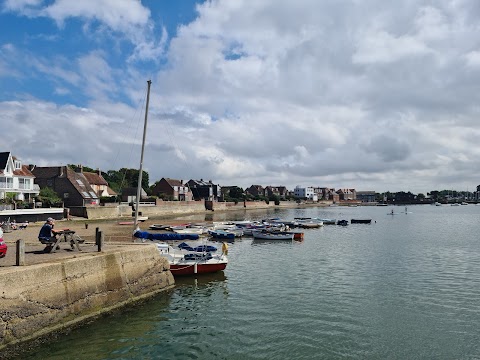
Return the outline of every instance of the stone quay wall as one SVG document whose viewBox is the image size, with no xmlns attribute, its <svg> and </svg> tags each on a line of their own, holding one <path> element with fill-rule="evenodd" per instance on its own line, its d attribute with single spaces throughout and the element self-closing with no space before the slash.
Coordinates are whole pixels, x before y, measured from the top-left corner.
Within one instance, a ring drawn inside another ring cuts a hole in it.
<svg viewBox="0 0 480 360">
<path fill-rule="evenodd" d="M 263 201 L 229 202 L 195 201 L 190 201 L 186 202 L 180 201 L 157 201 L 156 205 L 139 205 L 139 213 L 144 216 L 160 217 L 177 216 L 208 212 L 212 210 L 215 211 L 221 211 L 259 209 L 269 209 L 287 207 L 295 207 L 299 205 L 293 201 L 281 201 L 279 205 L 275 205 L 274 202 L 267 203 Z M 70 215 L 82 217 L 93 220 L 96 219 L 105 219 L 128 218 L 132 218 L 132 207 L 128 205 L 109 204 L 105 206 L 70 207 Z"/>
<path fill-rule="evenodd" d="M 110 252 L 97 254 L 22 267 L 0 268 L 0 358 L 20 346 L 24 343 L 34 340 L 40 341 L 52 333 L 67 328 L 114 309 L 150 296 L 174 286 L 174 279 L 169 269 L 168 261 L 160 256 L 154 245 L 132 245 Z"/>
</svg>

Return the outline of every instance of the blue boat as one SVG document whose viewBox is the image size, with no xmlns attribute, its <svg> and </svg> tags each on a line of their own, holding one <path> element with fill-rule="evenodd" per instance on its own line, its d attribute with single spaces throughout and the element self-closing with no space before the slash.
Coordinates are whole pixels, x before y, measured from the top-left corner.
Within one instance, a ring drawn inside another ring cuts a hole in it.
<svg viewBox="0 0 480 360">
<path fill-rule="evenodd" d="M 233 239 L 235 238 L 235 234 L 231 232 L 229 232 L 222 230 L 210 230 L 209 233 L 213 238 L 220 239 Z"/>
<path fill-rule="evenodd" d="M 137 238 L 152 240 L 195 240 L 199 239 L 199 235 L 195 234 L 188 234 L 166 233 L 151 233 L 144 231 L 143 231 L 138 230 L 134 232 L 133 236 Z"/>
</svg>

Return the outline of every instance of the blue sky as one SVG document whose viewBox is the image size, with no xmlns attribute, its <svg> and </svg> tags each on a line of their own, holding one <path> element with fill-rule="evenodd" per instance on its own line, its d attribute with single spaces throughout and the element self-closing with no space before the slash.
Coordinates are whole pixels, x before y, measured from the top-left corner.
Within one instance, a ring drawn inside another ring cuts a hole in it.
<svg viewBox="0 0 480 360">
<path fill-rule="evenodd" d="M 28 163 L 56 166 L 75 163 L 105 170 L 138 166 L 146 81 L 153 80 L 144 166 L 153 182 L 165 176 L 182 180 L 207 179 L 224 186 L 234 185 L 317 186 L 363 190 L 425 192 L 437 189 L 473 190 L 479 183 L 480 157 L 478 153 L 480 87 L 480 5 L 474 0 L 407 1 L 394 4 L 379 0 L 356 1 L 276 0 L 155 1 L 119 0 L 0 0 L 0 119 L 9 136 L 2 136 L 2 148 Z"/>
</svg>

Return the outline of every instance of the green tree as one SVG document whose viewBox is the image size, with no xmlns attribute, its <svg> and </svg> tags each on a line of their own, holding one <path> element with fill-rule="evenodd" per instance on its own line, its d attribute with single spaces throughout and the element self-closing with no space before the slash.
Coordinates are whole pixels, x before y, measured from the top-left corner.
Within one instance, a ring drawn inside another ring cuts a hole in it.
<svg viewBox="0 0 480 360">
<path fill-rule="evenodd" d="M 46 188 L 41 189 L 39 194 L 37 197 L 38 200 L 42 202 L 43 205 L 53 206 L 62 203 L 62 200 L 57 194 L 54 190 L 48 187 L 44 187 Z"/>
</svg>

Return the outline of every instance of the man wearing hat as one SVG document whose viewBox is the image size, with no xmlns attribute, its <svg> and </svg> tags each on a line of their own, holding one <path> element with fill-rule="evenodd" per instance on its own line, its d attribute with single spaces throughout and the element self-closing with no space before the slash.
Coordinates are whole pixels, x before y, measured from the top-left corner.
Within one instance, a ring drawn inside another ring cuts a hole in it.
<svg viewBox="0 0 480 360">
<path fill-rule="evenodd" d="M 55 222 L 53 218 L 49 217 L 50 218 L 47 218 L 46 222 L 42 227 L 40 230 L 38 237 L 39 241 L 43 243 L 48 242 L 55 243 L 56 239 L 55 237 L 56 233 L 53 229 L 54 225 L 54 221 Z"/>
</svg>

